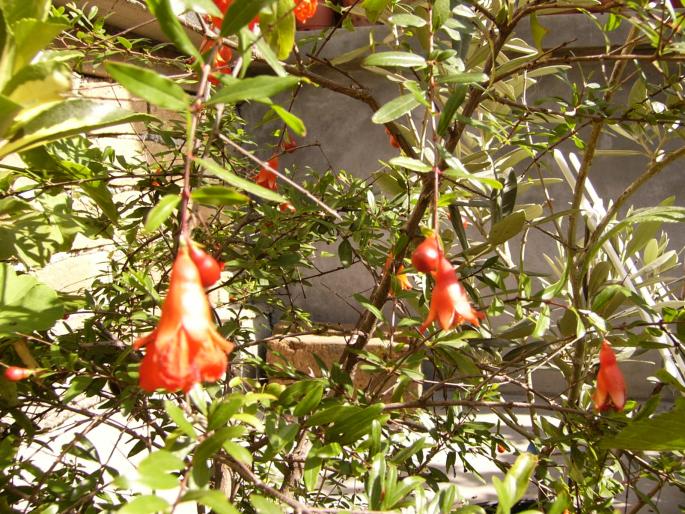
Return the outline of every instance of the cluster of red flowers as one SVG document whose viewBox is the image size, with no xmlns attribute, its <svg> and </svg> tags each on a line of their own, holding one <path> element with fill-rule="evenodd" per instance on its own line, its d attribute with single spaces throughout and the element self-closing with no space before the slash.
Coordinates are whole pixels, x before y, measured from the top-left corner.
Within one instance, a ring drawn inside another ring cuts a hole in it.
<svg viewBox="0 0 685 514">
<path fill-rule="evenodd" d="M 216 52 L 212 66 L 214 71 L 208 78 L 209 82 L 215 85 L 220 83 L 218 76 L 222 74 L 231 75 L 232 69 L 230 65 L 233 55 L 232 48 L 221 44 Z M 204 39 L 200 48 L 200 52 L 204 55 L 208 54 L 216 43 L 212 40 Z"/>
<path fill-rule="evenodd" d="M 160 388 L 170 392 L 181 390 L 187 392 L 195 383 L 216 381 L 224 375 L 227 365 L 227 355 L 234 349 L 234 344 L 224 339 L 216 330 L 205 288 L 213 284 L 218 280 L 223 266 L 205 252 L 189 242 L 181 246 L 171 271 L 169 290 L 162 307 L 162 311 L 158 326 L 148 335 L 138 339 L 133 345 L 135 349 L 146 346 L 146 353 L 140 367 L 140 384 L 143 389 L 150 392 Z"/>
<path fill-rule="evenodd" d="M 305 23 L 316 14 L 318 4 L 318 0 L 295 0 L 294 14 L 298 21 Z M 220 30 L 224 16 L 231 4 L 233 0 L 214 0 L 215 4 L 223 14 L 221 17 L 211 17 L 211 21 L 212 25 L 216 30 Z M 252 30 L 259 22 L 259 18 L 255 17 L 249 24 L 249 28 Z"/>
<path fill-rule="evenodd" d="M 418 271 L 426 273 L 431 272 L 435 278 L 435 284 L 432 295 L 429 313 L 426 319 L 420 328 L 421 332 L 425 331 L 436 319 L 443 330 L 448 330 L 466 322 L 470 323 L 475 326 L 479 326 L 479 321 L 484 317 L 483 313 L 475 310 L 464 288 L 458 279 L 456 271 L 449 261 L 445 258 L 436 235 L 432 235 L 423 241 L 412 254 L 412 263 Z"/>
<path fill-rule="evenodd" d="M 278 188 L 276 174 L 264 166 L 259 172 L 254 179 L 255 183 L 269 190 L 276 192 Z M 279 210 L 282 212 L 293 212 L 297 209 L 289 202 L 284 202 L 279 205 Z M 278 169 L 279 163 L 279 159 L 277 156 L 273 156 L 267 163 L 270 168 L 275 170 Z"/>
</svg>

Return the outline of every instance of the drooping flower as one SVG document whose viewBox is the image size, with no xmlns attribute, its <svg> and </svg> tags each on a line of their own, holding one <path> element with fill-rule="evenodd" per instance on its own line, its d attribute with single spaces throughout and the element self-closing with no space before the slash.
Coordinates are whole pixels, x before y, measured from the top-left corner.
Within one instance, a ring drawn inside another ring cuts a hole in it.
<svg viewBox="0 0 685 514">
<path fill-rule="evenodd" d="M 277 190 L 277 176 L 273 172 L 266 168 L 262 168 L 259 172 L 255 178 L 255 183 L 270 190 L 275 191 Z M 267 162 L 269 166 L 273 169 L 278 169 L 279 161 L 278 157 L 274 156 Z"/>
<path fill-rule="evenodd" d="M 432 292 L 429 314 L 419 330 L 423 333 L 436 319 L 443 330 L 448 330 L 465 322 L 470 323 L 475 326 L 479 326 L 479 320 L 485 316 L 474 309 L 464 288 L 459 281 L 455 270 L 447 259 L 441 255 L 435 276 L 435 285 Z"/>
<path fill-rule="evenodd" d="M 417 271 L 425 273 L 437 270 L 441 252 L 440 246 L 436 236 L 434 235 L 426 238 L 414 251 L 411 257 L 412 264 Z"/>
<path fill-rule="evenodd" d="M 14 366 L 10 366 L 5 369 L 4 376 L 6 379 L 14 382 L 24 380 L 37 373 L 37 370 L 22 367 Z"/>
<path fill-rule="evenodd" d="M 213 321 L 209 303 L 201 281 L 200 273 L 191 258 L 187 245 L 180 248 L 172 269 L 168 294 L 164 302 L 158 326 L 148 335 L 140 338 L 133 344 L 134 350 L 146 346 L 146 353 L 140 367 L 140 385 L 145 390 L 151 392 L 157 389 L 163 389 L 170 392 L 181 390 L 187 392 L 194 384 L 207 381 L 212 382 L 222 377 L 227 367 L 227 355 L 234 349 L 234 344 L 224 339 L 217 331 Z"/>
<path fill-rule="evenodd" d="M 596 389 L 593 395 L 594 408 L 600 411 L 605 411 L 609 409 L 613 409 L 617 411 L 622 411 L 624 407 L 626 398 L 626 390 L 625 381 L 622 372 L 618 366 L 615 354 L 608 341 L 603 340 L 599 355 L 599 361 L 600 361 L 596 384 Z"/>
<path fill-rule="evenodd" d="M 300 23 L 305 23 L 314 16 L 317 10 L 318 4 L 318 0 L 295 0 L 296 5 L 294 11 L 295 16 Z"/>
<path fill-rule="evenodd" d="M 209 287 L 216 283 L 220 277 L 222 271 L 224 267 L 224 263 L 218 261 L 213 257 L 195 245 L 190 241 L 188 241 L 189 252 L 192 260 L 198 269 L 203 287 Z"/>
</svg>

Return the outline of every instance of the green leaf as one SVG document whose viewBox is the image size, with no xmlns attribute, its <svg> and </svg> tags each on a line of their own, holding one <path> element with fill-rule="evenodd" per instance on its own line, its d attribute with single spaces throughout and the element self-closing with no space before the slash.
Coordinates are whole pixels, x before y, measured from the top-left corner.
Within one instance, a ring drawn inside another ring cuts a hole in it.
<svg viewBox="0 0 685 514">
<path fill-rule="evenodd" d="M 187 54 L 194 57 L 198 62 L 202 62 L 202 57 L 188 36 L 173 10 L 171 4 L 171 0 L 146 0 L 149 9 L 158 20 L 164 33 L 178 49 Z"/>
<path fill-rule="evenodd" d="M 0 138 L 5 135 L 8 129 L 12 124 L 17 113 L 21 110 L 21 106 L 3 95 L 0 95 Z"/>
<path fill-rule="evenodd" d="M 530 21 L 530 25 L 531 31 L 536 48 L 540 51 L 542 50 L 542 43 L 544 36 L 548 33 L 548 29 L 540 24 L 536 13 L 534 12 L 529 17 Z"/>
<path fill-rule="evenodd" d="M 226 77 L 226 79 L 229 83 L 214 94 L 209 100 L 208 104 L 227 103 L 236 103 L 242 101 L 268 98 L 293 87 L 299 82 L 299 78 L 290 76 L 284 77 L 278 77 L 263 75 L 255 77 L 242 79 L 238 79 Z"/>
<path fill-rule="evenodd" d="M 221 491 L 215 490 L 204 490 L 200 491 L 190 491 L 184 495 L 181 502 L 194 501 L 208 507 L 216 514 L 240 514 L 240 512 L 232 505 Z"/>
<path fill-rule="evenodd" d="M 433 13 L 432 15 L 433 29 L 436 30 L 440 28 L 450 16 L 450 0 L 433 0 Z"/>
<path fill-rule="evenodd" d="M 263 37 L 259 37 L 256 42 L 256 47 L 265 61 L 272 69 L 277 75 L 282 77 L 287 75 L 287 73 L 280 62 L 277 56 L 268 44 Z"/>
<path fill-rule="evenodd" d="M 455 73 L 442 76 L 438 76 L 438 82 L 443 83 L 465 84 L 482 83 L 489 81 L 489 76 L 481 72 L 466 72 L 462 73 Z"/>
<path fill-rule="evenodd" d="M 17 275 L 11 265 L 4 263 L 0 263 L 0 334 L 27 333 L 49 329 L 63 316 L 64 308 L 56 292 L 29 275 Z"/>
<path fill-rule="evenodd" d="M 394 120 L 408 113 L 421 104 L 416 98 L 415 95 L 410 93 L 397 97 L 383 105 L 372 117 L 372 122 L 379 124 L 384 124 Z"/>
<path fill-rule="evenodd" d="M 185 7 L 185 12 L 191 11 L 196 12 L 202 14 L 206 14 L 219 17 L 223 15 L 222 13 L 213 1 L 214 0 L 176 0 L 182 3 Z"/>
<path fill-rule="evenodd" d="M 2 0 L 0 3 L 7 19 L 8 25 L 13 25 L 19 20 L 25 18 L 32 18 L 40 20 L 45 20 L 50 12 L 51 0 Z"/>
<path fill-rule="evenodd" d="M 362 62 L 362 66 L 399 67 L 406 67 L 410 68 L 415 67 L 421 67 L 426 65 L 426 61 L 422 56 L 408 52 L 391 51 L 389 52 L 380 52 L 369 55 Z"/>
<path fill-rule="evenodd" d="M 289 55 L 295 43 L 296 24 L 295 20 L 295 16 L 293 12 L 295 5 L 293 0 L 278 0 L 271 10 L 265 9 L 260 15 L 260 26 L 269 45 L 274 51 L 279 59 L 286 59 Z"/>
<path fill-rule="evenodd" d="M 146 495 L 142 496 L 137 496 L 116 512 L 120 514 L 149 514 L 162 511 L 166 512 L 170 507 L 169 503 L 164 499 L 154 495 Z"/>
<path fill-rule="evenodd" d="M 341 263 L 344 267 L 348 267 L 352 264 L 353 260 L 353 249 L 349 239 L 343 239 L 340 244 L 338 248 L 338 253 L 339 259 Z"/>
<path fill-rule="evenodd" d="M 240 177 L 225 169 L 212 160 L 196 159 L 197 163 L 208 170 L 215 176 L 236 187 L 254 195 L 271 201 L 280 202 L 287 202 L 286 198 L 279 194 Z"/>
<path fill-rule="evenodd" d="M 271 108 L 296 135 L 301 136 L 306 136 L 306 128 L 304 122 L 298 117 L 277 104 L 271 104 Z"/>
<path fill-rule="evenodd" d="M 138 466 L 138 471 L 141 473 L 155 473 L 173 471 L 179 471 L 185 467 L 183 460 L 167 450 L 156 450 L 148 455 Z"/>
<path fill-rule="evenodd" d="M 389 163 L 394 166 L 405 168 L 410 170 L 424 173 L 432 171 L 432 167 L 417 159 L 401 156 L 400 157 L 396 157 L 390 160 Z"/>
<path fill-rule="evenodd" d="M 53 39 L 70 26 L 66 24 L 57 22 L 47 22 L 29 18 L 25 18 L 17 22 L 13 27 L 15 48 L 14 68 L 15 72 L 31 62 L 38 52 L 46 48 L 53 40 Z"/>
<path fill-rule="evenodd" d="M 488 241 L 492 246 L 501 244 L 509 240 L 519 233 L 524 227 L 526 219 L 524 211 L 518 211 L 496 222 L 491 229 Z"/>
<path fill-rule="evenodd" d="M 27 150 L 44 144 L 48 142 L 101 128 L 139 121 L 144 122 L 155 121 L 155 117 L 144 114 L 134 113 L 119 108 L 112 102 L 106 102 L 83 99 L 71 99 L 59 103 L 39 113 L 24 123 L 14 135 L 12 139 L 0 147 L 0 159 L 14 152 Z"/>
<path fill-rule="evenodd" d="M 72 89 L 71 71 L 64 63 L 46 62 L 40 62 L 23 67 L 5 86 L 3 92 L 9 99 L 25 108 L 29 108 L 52 102 L 62 100 L 64 93 Z"/>
<path fill-rule="evenodd" d="M 397 14 L 390 16 L 389 20 L 392 24 L 403 27 L 422 27 L 427 24 L 426 20 L 418 16 L 410 14 Z"/>
<path fill-rule="evenodd" d="M 467 89 L 466 86 L 461 85 L 457 87 L 448 99 L 441 113 L 437 129 L 437 133 L 441 136 L 445 135 L 453 119 L 456 112 L 463 102 L 465 98 Z"/>
<path fill-rule="evenodd" d="M 640 451 L 685 451 L 685 402 L 680 400 L 671 411 L 647 419 L 631 422 L 615 436 L 602 438 L 599 443 L 601 448 L 622 449 Z"/>
<path fill-rule="evenodd" d="M 169 218 L 179 204 L 181 199 L 179 195 L 173 194 L 175 195 L 167 195 L 162 198 L 157 205 L 150 210 L 146 218 L 145 224 L 143 229 L 145 233 L 150 233 L 156 230 Z"/>
<path fill-rule="evenodd" d="M 224 450 L 235 460 L 242 463 L 247 466 L 251 465 L 253 460 L 252 453 L 246 448 L 237 444 L 237 443 L 230 441 L 224 441 L 223 446 Z"/>
<path fill-rule="evenodd" d="M 224 37 L 237 34 L 240 29 L 245 26 L 257 16 L 262 8 L 266 5 L 272 2 L 272 0 L 235 0 L 230 6 L 225 15 L 222 25 L 220 35 Z"/>
<path fill-rule="evenodd" d="M 274 502 L 266 498 L 256 494 L 252 494 L 250 497 L 250 501 L 256 510 L 257 514 L 283 514 L 283 512 L 279 506 Z"/>
<path fill-rule="evenodd" d="M 146 69 L 126 63 L 107 62 L 104 67 L 111 76 L 133 94 L 153 104 L 163 108 L 179 111 L 188 109 L 192 100 L 180 86 L 170 79 L 150 69 Z"/>
<path fill-rule="evenodd" d="M 390 4 L 390 0 L 363 0 L 362 5 L 366 12 L 368 20 L 374 23 L 377 21 L 380 15 L 386 8 Z"/>
<path fill-rule="evenodd" d="M 294 416 L 303 416 L 309 413 L 317 406 L 318 406 L 322 399 L 324 390 L 324 384 L 320 381 L 316 381 L 309 389 L 302 399 L 298 402 L 293 411 Z"/>
<path fill-rule="evenodd" d="M 232 206 L 249 202 L 249 198 L 244 195 L 224 186 L 203 186 L 192 191 L 191 198 L 196 202 L 207 205 L 220 206 Z"/>
<path fill-rule="evenodd" d="M 168 400 L 164 402 L 164 408 L 169 416 L 184 433 L 194 440 L 197 438 L 196 431 L 190 422 L 186 418 L 183 410 L 171 401 Z"/>
<path fill-rule="evenodd" d="M 318 484 L 323 460 L 318 457 L 311 457 L 309 456 L 305 461 L 303 477 L 306 489 L 310 492 L 315 490 Z"/>
</svg>

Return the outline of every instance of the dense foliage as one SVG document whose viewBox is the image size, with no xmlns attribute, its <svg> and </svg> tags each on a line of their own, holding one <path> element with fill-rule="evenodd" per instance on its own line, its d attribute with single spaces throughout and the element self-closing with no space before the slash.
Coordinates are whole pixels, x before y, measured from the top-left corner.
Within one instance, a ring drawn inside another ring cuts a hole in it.
<svg viewBox="0 0 685 514">
<path fill-rule="evenodd" d="M 167 38 L 166 44 L 111 30 L 96 9 L 52 6 L 50 0 L 0 0 L 0 356 L 6 376 L 0 382 L 0 513 L 193 512 L 321 513 L 405 510 L 416 514 L 506 512 L 609 512 L 626 500 L 629 512 L 658 508 L 661 490 L 685 492 L 685 357 L 680 256 L 663 230 L 685 220 L 685 211 L 671 197 L 633 209 L 635 198 L 683 158 L 685 15 L 669 1 L 363 0 L 337 5 L 337 26 L 306 34 L 307 51 L 299 51 L 295 27 L 313 15 L 314 2 L 289 0 L 147 0 L 147 8 Z M 367 177 L 338 169 L 283 169 L 278 158 L 315 138 L 291 109 L 293 101 L 318 87 L 369 105 L 367 126 L 384 125 L 397 156 L 380 164 L 370 151 Z M 310 334 L 329 335 L 292 296 L 317 277 L 353 266 L 369 274 L 369 283 L 351 298 L 361 315 L 338 359 L 315 357 L 316 371 L 265 350 L 277 342 Z M 605 168 L 620 168 L 627 158 L 642 170 L 616 198 L 600 198 L 592 183 Z M 502 472 L 491 478 L 498 506 L 478 505 L 459 491 L 463 477 L 480 477 L 485 460 Z M 579 52 L 548 28 L 574 22 L 599 40 L 602 48 Z M 237 115 L 236 105 L 260 105 L 271 140 L 265 141 Z M 636 401 L 628 360 L 648 362 L 651 393 Z M 365 31 L 360 47 L 323 60 L 320 49 L 356 31 Z M 107 96 L 96 76 L 106 76 L 149 107 Z M 394 97 L 382 104 L 363 81 L 382 76 Z M 539 388 L 542 372 L 557 378 L 559 394 Z M 124 152 L 111 138 L 136 142 L 138 152 Z M 330 272 L 315 265 L 322 255 L 337 261 Z M 231 363 L 217 381 L 216 368 L 228 352 Z M 180 323 L 183 335 L 168 336 L 170 323 Z M 201 49 L 194 45 L 188 31 L 202 33 Z M 352 14 L 377 25 L 353 26 Z M 191 262 L 187 251 L 206 251 Z"/>
</svg>

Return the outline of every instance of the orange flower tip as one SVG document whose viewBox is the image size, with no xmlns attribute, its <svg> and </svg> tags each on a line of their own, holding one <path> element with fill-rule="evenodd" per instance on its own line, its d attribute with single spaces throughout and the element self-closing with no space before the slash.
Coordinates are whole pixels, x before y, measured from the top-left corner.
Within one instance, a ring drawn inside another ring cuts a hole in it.
<svg viewBox="0 0 685 514">
<path fill-rule="evenodd" d="M 296 208 L 289 202 L 284 202 L 286 203 L 281 203 L 279 206 L 279 210 L 283 213 L 288 213 L 288 212 L 292 213 L 296 212 Z"/>
<path fill-rule="evenodd" d="M 37 370 L 14 366 L 10 366 L 5 369 L 4 376 L 7 380 L 15 382 L 27 379 L 28 378 L 37 372 Z"/>
</svg>

